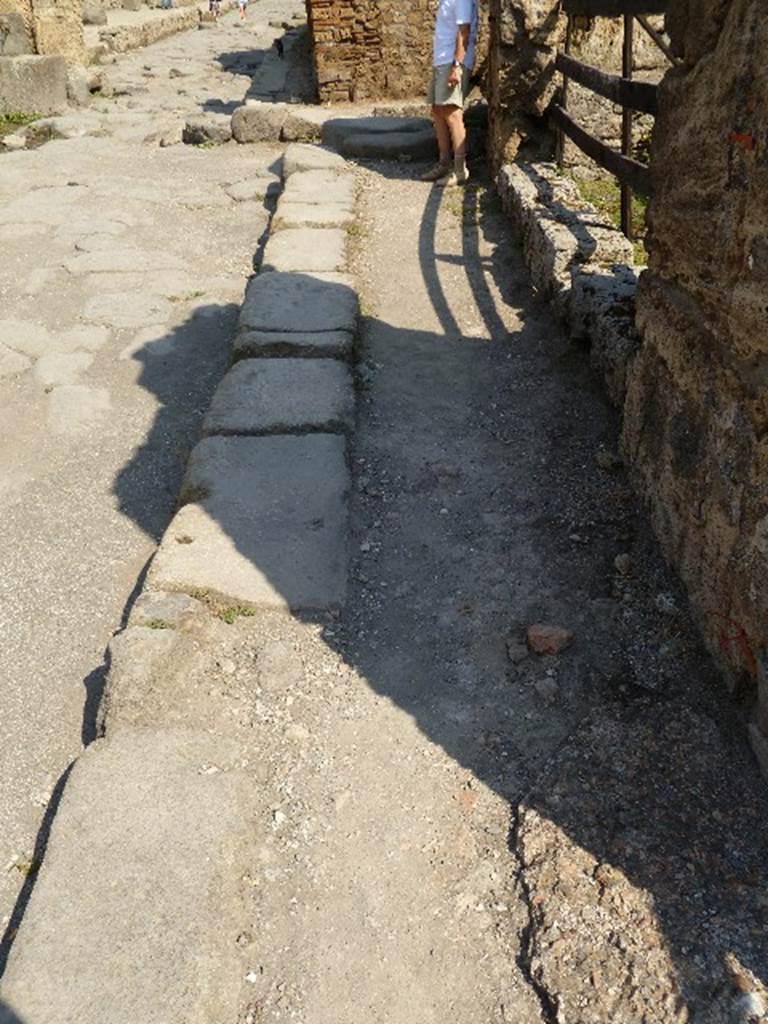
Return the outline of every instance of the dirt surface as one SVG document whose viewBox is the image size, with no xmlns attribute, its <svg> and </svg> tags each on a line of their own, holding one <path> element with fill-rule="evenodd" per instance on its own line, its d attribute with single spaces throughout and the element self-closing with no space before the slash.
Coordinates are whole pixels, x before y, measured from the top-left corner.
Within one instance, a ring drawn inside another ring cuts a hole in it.
<svg viewBox="0 0 768 1024">
<path fill-rule="evenodd" d="M 4 439 L 0 461 L 0 555 L 4 568 L 0 585 L 0 932 L 8 925 L 16 897 L 36 865 L 36 836 L 57 780 L 93 734 L 93 718 L 106 667 L 104 649 L 174 509 L 182 472 L 213 389 L 226 368 L 234 322 L 259 238 L 268 222 L 264 196 L 280 152 L 265 146 L 201 148 L 179 144 L 186 115 L 240 102 L 282 29 L 268 26 L 293 14 L 301 6 L 286 0 L 261 0 L 244 27 L 231 14 L 216 28 L 185 33 L 119 59 L 104 70 L 113 96 L 66 118 L 63 129 L 74 136 L 0 158 L 0 430 Z"/>
<path fill-rule="evenodd" d="M 142 689 L 143 713 L 157 699 L 157 720 L 228 735 L 254 785 L 240 917 L 225 926 L 242 959 L 239 1024 L 358 1024 L 488 1024 L 697 1021 L 747 1024 L 765 1017 L 768 799 L 746 747 L 742 722 L 696 642 L 684 601 L 664 567 L 616 454 L 618 425 L 585 359 L 534 295 L 505 221 L 480 177 L 466 192 L 443 192 L 414 181 L 415 166 L 361 168 L 361 216 L 350 234 L 364 310 L 358 366 L 358 423 L 353 445 L 352 558 L 349 599 L 343 613 L 320 621 L 230 612 L 189 629 L 177 686 Z M 242 29 L 222 28 L 168 41 L 115 66 L 119 106 L 110 138 L 91 137 L 2 158 L 0 236 L 14 254 L 0 281 L 7 314 L 61 338 L 78 324 L 106 330 L 69 351 L 94 359 L 44 364 L 32 350 L 4 382 L 4 560 L 13 589 L 3 593 L 3 691 L 0 820 L 10 863 L 0 889 L 8 911 L 24 873 L 34 869 L 34 835 L 52 784 L 96 728 L 94 699 L 83 714 L 82 679 L 98 697 L 104 645 L 172 510 L 180 474 L 213 386 L 225 367 L 233 314 L 265 215 L 261 199 L 233 200 L 232 185 L 267 176 L 277 154 L 253 147 L 206 149 L 157 145 L 186 112 L 233 102 L 237 88 L 220 69 L 225 46 L 243 53 Z M 184 53 L 192 63 L 188 95 L 170 120 L 169 72 Z M 557 644 L 558 654 L 534 654 L 527 640 Z"/>
<path fill-rule="evenodd" d="M 242 956 L 241 1024 L 294 1020 L 323 1024 L 371 1022 L 559 1022 L 752 1022 L 764 1020 L 767 796 L 745 744 L 743 725 L 698 646 L 681 597 L 663 566 L 615 455 L 616 423 L 581 352 L 570 345 L 544 305 L 534 298 L 495 201 L 482 187 L 443 195 L 383 165 L 361 171 L 362 215 L 353 234 L 365 313 L 360 352 L 350 597 L 343 615 L 315 623 L 272 614 L 215 621 L 171 692 L 188 722 L 237 739 L 255 798 L 241 919 L 229 925 Z M 544 638 L 563 647 L 557 655 L 534 655 L 527 644 Z"/>
</svg>

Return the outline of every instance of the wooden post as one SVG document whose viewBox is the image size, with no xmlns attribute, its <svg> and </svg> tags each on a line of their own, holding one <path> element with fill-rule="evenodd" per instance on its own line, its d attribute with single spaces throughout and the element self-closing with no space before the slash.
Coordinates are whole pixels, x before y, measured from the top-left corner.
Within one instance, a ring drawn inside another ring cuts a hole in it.
<svg viewBox="0 0 768 1024">
<path fill-rule="evenodd" d="M 556 163 L 558 167 L 562 168 L 564 158 L 565 140 L 565 135 L 562 129 L 558 129 L 556 147 Z M 572 18 L 570 14 L 567 17 L 565 45 L 565 51 L 566 55 L 570 55 L 572 38 Z M 569 82 L 569 77 L 563 73 L 563 81 L 560 106 L 563 110 L 567 110 L 567 106 Z"/>
<path fill-rule="evenodd" d="M 634 32 L 634 17 L 630 14 L 624 14 L 624 31 L 622 65 L 622 74 L 625 79 L 631 80 L 633 76 Z M 628 239 L 633 240 L 632 211 L 632 190 L 627 184 L 621 184 L 621 229 Z M 622 154 L 626 157 L 631 157 L 632 153 L 633 117 L 633 111 L 625 106 L 622 112 Z"/>
</svg>

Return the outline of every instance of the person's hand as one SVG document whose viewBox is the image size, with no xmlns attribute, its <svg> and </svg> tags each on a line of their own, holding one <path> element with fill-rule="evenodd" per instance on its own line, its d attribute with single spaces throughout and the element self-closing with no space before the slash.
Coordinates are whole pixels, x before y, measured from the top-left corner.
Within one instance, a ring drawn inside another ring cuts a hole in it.
<svg viewBox="0 0 768 1024">
<path fill-rule="evenodd" d="M 452 67 L 448 77 L 448 83 L 451 87 L 455 87 L 459 85 L 461 80 L 461 68 L 457 67 Z"/>
</svg>

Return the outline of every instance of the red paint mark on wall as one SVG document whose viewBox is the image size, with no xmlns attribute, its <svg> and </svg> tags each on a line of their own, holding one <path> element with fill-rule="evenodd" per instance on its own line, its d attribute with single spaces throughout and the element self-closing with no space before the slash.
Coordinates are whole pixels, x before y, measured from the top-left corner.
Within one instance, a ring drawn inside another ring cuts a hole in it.
<svg viewBox="0 0 768 1024">
<path fill-rule="evenodd" d="M 735 656 L 740 655 L 738 659 L 742 662 L 753 679 L 757 677 L 757 663 L 748 634 L 741 624 L 720 613 L 711 613 L 713 618 L 719 620 L 723 625 L 718 627 L 720 647 L 723 654 L 731 660 L 735 660 Z"/>
<path fill-rule="evenodd" d="M 737 145 L 749 152 L 754 151 L 757 147 L 757 140 L 755 136 L 749 133 L 740 133 L 733 131 L 729 136 L 729 142 L 734 145 Z"/>
</svg>

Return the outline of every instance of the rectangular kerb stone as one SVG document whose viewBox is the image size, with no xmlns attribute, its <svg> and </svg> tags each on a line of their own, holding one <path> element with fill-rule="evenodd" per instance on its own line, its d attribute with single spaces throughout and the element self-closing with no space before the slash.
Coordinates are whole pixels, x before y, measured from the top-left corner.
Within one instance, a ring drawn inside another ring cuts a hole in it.
<svg viewBox="0 0 768 1024">
<path fill-rule="evenodd" d="M 190 502 L 180 509 L 166 532 L 149 572 L 149 588 L 168 591 L 201 592 L 225 603 L 266 608 L 319 611 L 342 605 L 346 597 L 349 475 L 345 439 L 339 435 L 315 434 L 302 436 L 246 437 L 207 437 L 192 451 L 182 492 L 182 500 Z"/>
<path fill-rule="evenodd" d="M 251 435 L 294 434 L 314 432 L 335 433 L 351 432 L 354 422 L 354 393 L 351 374 L 347 366 L 332 360 L 288 359 L 251 359 L 238 362 L 224 378 L 215 394 L 203 427 L 204 435 Z"/>
<path fill-rule="evenodd" d="M 236 939 L 242 922 L 238 883 L 244 867 L 241 848 L 250 811 L 245 775 L 229 768 L 237 761 L 237 748 L 229 742 L 188 730 L 125 729 L 92 745 L 74 765 L 56 816 L 42 866 L 3 979 L 0 1021 L 30 1024 L 166 1024 L 213 1024 L 235 1020 L 241 972 L 236 955 Z"/>
</svg>

